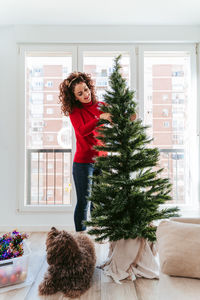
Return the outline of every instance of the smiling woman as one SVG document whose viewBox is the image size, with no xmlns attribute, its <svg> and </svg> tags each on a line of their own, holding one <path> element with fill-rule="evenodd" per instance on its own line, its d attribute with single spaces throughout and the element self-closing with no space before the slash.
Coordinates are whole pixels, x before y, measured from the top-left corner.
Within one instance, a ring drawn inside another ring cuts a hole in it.
<svg viewBox="0 0 200 300">
<path fill-rule="evenodd" d="M 76 98 L 76 100 L 81 102 L 82 103 L 89 103 L 91 100 L 91 93 L 85 82 L 80 82 L 82 83 L 77 84 L 74 89 L 74 94 Z"/>
<path fill-rule="evenodd" d="M 60 85 L 60 93 L 59 97 L 61 105 L 61 109 L 64 114 L 64 115 L 69 116 L 72 112 L 75 107 L 79 107 L 80 108 L 82 107 L 82 101 L 84 102 L 83 103 L 87 103 L 87 99 L 90 95 L 90 99 L 94 104 L 97 103 L 95 92 L 95 88 L 92 80 L 89 74 L 78 72 L 72 72 Z"/>
<path fill-rule="evenodd" d="M 73 162 L 73 171 L 72 171 L 75 184 L 77 198 L 77 202 L 74 214 L 74 220 L 76 231 L 86 231 L 86 226 L 82 224 L 87 218 L 88 203 L 87 198 L 89 195 L 92 182 L 89 176 L 93 175 L 94 169 L 94 161 L 96 156 L 100 156 L 106 154 L 98 152 L 92 147 L 98 144 L 97 134 L 95 130 L 97 127 L 99 119 L 105 119 L 111 122 L 111 117 L 109 113 L 102 113 L 100 109 L 99 104 L 104 102 L 98 102 L 95 93 L 94 84 L 89 74 L 78 72 L 73 72 L 60 85 L 60 93 L 59 97 L 61 104 L 61 108 L 64 114 L 69 116 L 75 131 L 76 139 L 76 151 Z M 92 203 L 89 210 L 92 211 Z M 100 172 L 100 170 L 95 170 L 95 172 Z"/>
</svg>

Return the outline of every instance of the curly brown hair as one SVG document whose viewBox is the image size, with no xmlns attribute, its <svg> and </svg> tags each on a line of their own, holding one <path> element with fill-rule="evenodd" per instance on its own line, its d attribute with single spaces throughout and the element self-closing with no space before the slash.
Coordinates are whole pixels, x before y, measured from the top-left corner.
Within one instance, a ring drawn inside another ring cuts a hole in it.
<svg viewBox="0 0 200 300">
<path fill-rule="evenodd" d="M 91 99 L 93 103 L 97 103 L 97 97 L 96 95 L 94 83 L 92 79 L 90 74 L 88 74 L 81 72 L 72 72 L 59 86 L 60 93 L 59 96 L 59 103 L 61 103 L 61 110 L 64 115 L 67 116 L 73 111 L 74 107 L 82 107 L 82 105 L 80 101 L 76 101 L 74 93 L 75 85 L 81 82 L 85 82 L 91 92 Z"/>
</svg>

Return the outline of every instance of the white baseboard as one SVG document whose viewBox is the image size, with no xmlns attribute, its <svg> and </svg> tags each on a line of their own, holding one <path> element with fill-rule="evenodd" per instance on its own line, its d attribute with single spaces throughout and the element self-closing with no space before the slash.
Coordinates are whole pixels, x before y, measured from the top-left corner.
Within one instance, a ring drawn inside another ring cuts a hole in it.
<svg viewBox="0 0 200 300">
<path fill-rule="evenodd" d="M 11 226 L 13 225 L 1 226 L 0 224 L 0 232 L 10 232 L 16 230 L 20 232 L 47 232 L 51 229 L 52 225 L 51 226 L 45 225 L 35 225 L 31 226 L 29 225 Z M 74 227 L 72 226 L 68 226 L 58 225 L 54 224 L 53 226 L 57 228 L 58 230 L 75 231 Z"/>
</svg>

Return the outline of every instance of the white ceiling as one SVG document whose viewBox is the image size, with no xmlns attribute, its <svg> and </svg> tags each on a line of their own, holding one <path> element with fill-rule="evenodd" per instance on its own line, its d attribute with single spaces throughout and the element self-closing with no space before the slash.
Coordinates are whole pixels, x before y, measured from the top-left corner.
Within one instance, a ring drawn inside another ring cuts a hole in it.
<svg viewBox="0 0 200 300">
<path fill-rule="evenodd" d="M 116 0 L 0 0 L 0 25 L 22 25 L 26 24 L 33 25 L 200 25 L 200 0 L 122 0 L 124 1 Z"/>
</svg>

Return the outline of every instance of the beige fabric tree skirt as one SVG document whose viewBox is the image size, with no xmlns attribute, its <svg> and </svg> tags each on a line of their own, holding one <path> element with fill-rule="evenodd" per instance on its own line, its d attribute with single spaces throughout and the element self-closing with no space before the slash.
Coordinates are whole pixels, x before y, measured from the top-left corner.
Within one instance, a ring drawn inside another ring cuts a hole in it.
<svg viewBox="0 0 200 300">
<path fill-rule="evenodd" d="M 134 280 L 138 277 L 143 277 L 151 279 L 155 278 L 159 279 L 159 266 L 158 259 L 156 259 L 157 250 L 155 244 L 151 243 L 144 239 L 138 238 L 134 239 L 128 239 L 126 240 L 122 239 L 115 242 L 110 242 L 109 253 L 107 258 L 105 262 L 99 267 L 103 270 L 106 275 L 111 276 L 116 283 L 120 283 L 120 280 L 127 279 Z"/>
</svg>

